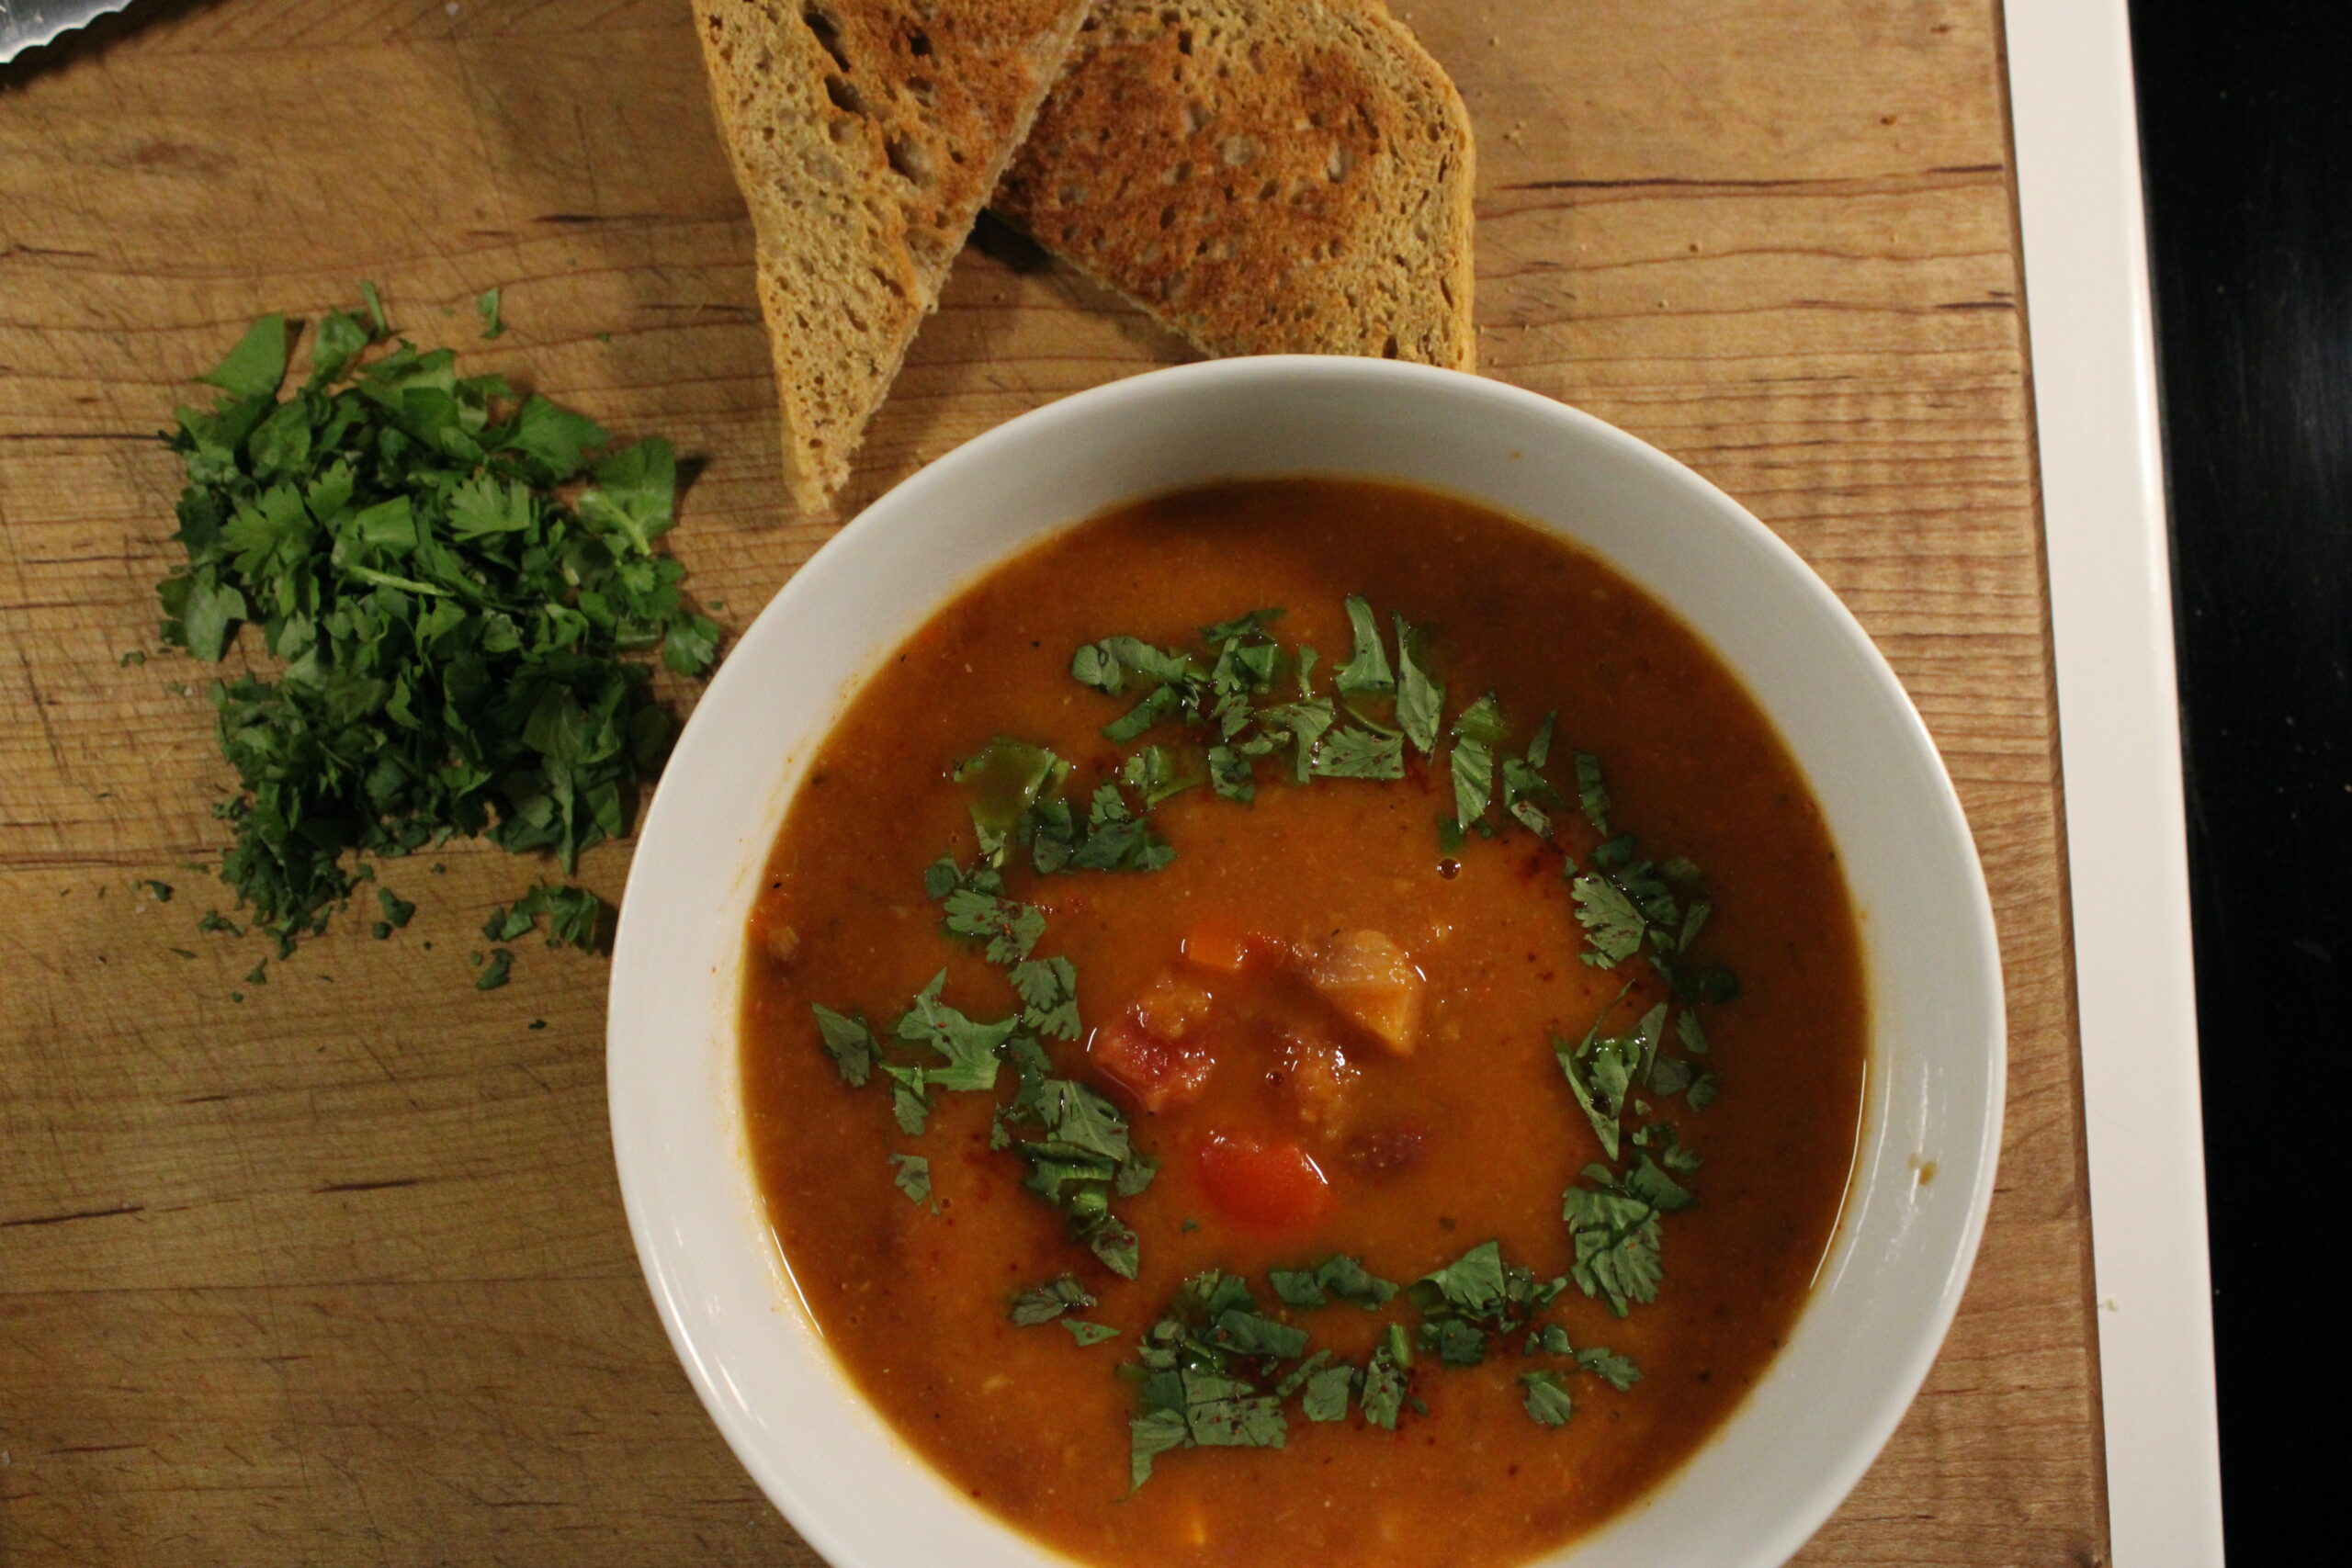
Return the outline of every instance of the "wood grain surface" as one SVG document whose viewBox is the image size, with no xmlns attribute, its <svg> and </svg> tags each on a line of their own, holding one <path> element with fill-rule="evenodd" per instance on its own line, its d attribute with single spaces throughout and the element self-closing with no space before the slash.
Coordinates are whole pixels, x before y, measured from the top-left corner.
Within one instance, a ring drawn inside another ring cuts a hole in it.
<svg viewBox="0 0 2352 1568">
<path fill-rule="evenodd" d="M 507 989 L 477 994 L 467 962 L 481 918 L 541 870 L 468 847 L 388 874 L 422 909 L 390 942 L 352 920 L 251 986 L 259 943 L 197 935 L 226 784 L 197 669 L 150 649 L 178 476 L 151 433 L 254 314 L 317 311 L 378 279 L 405 330 L 702 460 L 673 542 L 698 592 L 740 626 L 832 527 L 783 517 L 767 357 L 752 299 L 750 229 L 713 133 L 684 0 L 141 0 L 133 14 L 0 70 L 0 1564 L 813 1563 L 704 1418 L 657 1325 L 624 1228 L 605 1128 L 600 962 L 526 946 Z M 1486 372 L 1580 405 L 1680 457 L 1761 514 L 1843 594 L 1890 658 L 1942 746 L 1982 848 L 2004 940 L 2013 1060 L 2001 1189 L 1962 1312 L 1928 1385 L 1881 1460 L 1802 1560 L 1892 1565 L 2103 1563 L 2105 1540 L 2052 691 L 1996 6 L 1990 0 L 1419 0 L 1404 13 L 1458 80 L 1479 130 L 1478 313 Z M 970 435 L 1067 393 L 1186 355 L 1142 318 L 1057 272 L 968 251 L 862 453 L 850 510 Z M 478 344 L 472 296 L 503 285 L 508 335 Z M 626 844 L 592 856 L 584 879 L 616 896 L 628 864 Z"/>
</svg>

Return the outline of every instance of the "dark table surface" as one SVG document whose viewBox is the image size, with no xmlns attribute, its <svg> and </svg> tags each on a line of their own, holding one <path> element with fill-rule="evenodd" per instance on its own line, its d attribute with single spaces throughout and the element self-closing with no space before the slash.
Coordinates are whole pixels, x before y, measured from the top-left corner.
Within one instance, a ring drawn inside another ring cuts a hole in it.
<svg viewBox="0 0 2352 1568">
<path fill-rule="evenodd" d="M 2352 1023 L 2343 995 L 2352 968 L 2352 8 L 2336 0 L 2245 0 L 2225 8 L 2189 0 L 2137 0 L 2132 5 L 2164 401 L 2184 723 L 2228 1551 L 2238 1563 L 2294 1561 L 2331 1538 L 2339 1489 L 2333 1423 L 2289 1396 L 2333 1361 L 2342 1308 L 2330 1257 L 2343 1224 L 2329 1179 Z"/>
</svg>

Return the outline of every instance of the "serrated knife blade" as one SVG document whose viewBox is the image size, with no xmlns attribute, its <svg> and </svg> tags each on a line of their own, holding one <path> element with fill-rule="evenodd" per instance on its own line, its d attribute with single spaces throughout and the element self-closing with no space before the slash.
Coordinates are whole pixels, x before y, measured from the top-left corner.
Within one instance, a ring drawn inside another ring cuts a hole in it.
<svg viewBox="0 0 2352 1568">
<path fill-rule="evenodd" d="M 130 0 L 0 0 L 0 65 L 8 62 L 26 51 L 52 39 L 101 16 L 123 9 Z"/>
</svg>

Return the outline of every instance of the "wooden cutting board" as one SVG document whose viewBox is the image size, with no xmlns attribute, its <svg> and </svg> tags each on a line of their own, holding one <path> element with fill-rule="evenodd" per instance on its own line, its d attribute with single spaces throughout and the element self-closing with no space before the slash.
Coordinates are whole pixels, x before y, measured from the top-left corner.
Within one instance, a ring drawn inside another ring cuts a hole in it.
<svg viewBox="0 0 2352 1568">
<path fill-rule="evenodd" d="M 0 1563 L 811 1563 L 700 1412 L 659 1327 L 625 1232 L 605 1133 L 600 961 L 526 947 L 505 990 L 472 988 L 475 926 L 539 869 L 462 846 L 389 877 L 423 908 L 397 940 L 377 943 L 356 919 L 249 985 L 259 943 L 197 935 L 225 785 L 197 669 L 150 649 L 178 477 L 151 434 L 254 315 L 345 303 L 372 277 L 409 333 L 582 407 L 620 434 L 665 433 L 703 462 L 673 542 L 705 600 L 740 627 L 833 526 L 785 518 L 746 220 L 714 137 L 684 0 L 140 0 L 132 14 L 0 70 Z M 2052 682 L 1997 11 L 1993 0 L 1418 0 L 1406 14 L 1458 81 L 1479 130 L 1478 316 L 1486 372 L 1580 405 L 1680 457 L 1762 515 L 1841 592 L 1889 656 L 1944 750 L 1983 850 L 2004 942 L 2013 1059 L 2001 1190 L 1962 1313 L 1923 1396 L 1805 1562 L 1923 1565 L 2103 1563 L 2105 1530 Z M 1143 319 L 1072 279 L 967 253 L 863 451 L 851 509 L 967 437 L 1059 396 L 1187 355 Z M 472 298 L 497 285 L 511 331 L 481 344 Z M 594 856 L 585 880 L 617 896 L 628 847 Z"/>
</svg>

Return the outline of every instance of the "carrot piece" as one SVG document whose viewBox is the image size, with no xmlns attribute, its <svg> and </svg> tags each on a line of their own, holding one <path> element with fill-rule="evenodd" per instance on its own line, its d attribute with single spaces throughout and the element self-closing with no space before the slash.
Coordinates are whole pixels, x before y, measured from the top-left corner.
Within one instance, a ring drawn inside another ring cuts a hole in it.
<svg viewBox="0 0 2352 1568">
<path fill-rule="evenodd" d="M 1277 962 L 1289 956 L 1287 946 L 1280 939 L 1219 917 L 1211 917 L 1195 925 L 1183 940 L 1181 950 L 1185 960 L 1202 968 L 1235 975 L 1252 967 Z"/>
<path fill-rule="evenodd" d="M 1329 1179 L 1311 1156 L 1297 1145 L 1284 1141 L 1264 1142 L 1251 1135 L 1212 1133 L 1201 1145 L 1198 1168 L 1210 1201 L 1226 1215 L 1251 1224 L 1284 1228 L 1305 1225 L 1325 1217 L 1336 1202 Z"/>
</svg>

